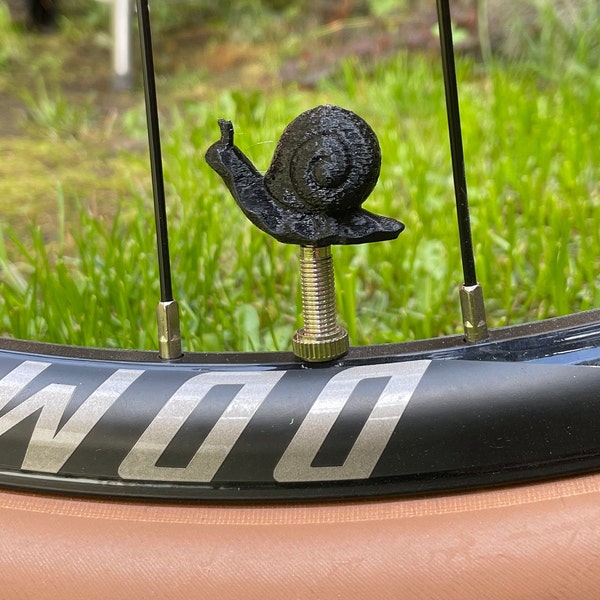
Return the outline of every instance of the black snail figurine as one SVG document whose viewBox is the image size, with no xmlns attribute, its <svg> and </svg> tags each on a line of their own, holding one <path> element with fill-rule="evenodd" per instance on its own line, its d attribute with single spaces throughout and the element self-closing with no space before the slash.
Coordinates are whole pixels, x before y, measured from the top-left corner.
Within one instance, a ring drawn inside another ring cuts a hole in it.
<svg viewBox="0 0 600 600">
<path fill-rule="evenodd" d="M 397 220 L 370 213 L 360 207 L 374 188 L 380 172 L 381 154 L 377 137 L 369 125 L 360 117 L 351 111 L 331 105 L 323 105 L 304 112 L 286 127 L 276 148 L 271 165 L 263 177 L 238 147 L 234 145 L 234 131 L 231 121 L 219 120 L 221 139 L 210 147 L 206 154 L 207 163 L 221 176 L 243 212 L 255 225 L 281 242 L 317 247 L 339 244 L 355 244 L 395 239 L 405 227 Z"/>
</svg>

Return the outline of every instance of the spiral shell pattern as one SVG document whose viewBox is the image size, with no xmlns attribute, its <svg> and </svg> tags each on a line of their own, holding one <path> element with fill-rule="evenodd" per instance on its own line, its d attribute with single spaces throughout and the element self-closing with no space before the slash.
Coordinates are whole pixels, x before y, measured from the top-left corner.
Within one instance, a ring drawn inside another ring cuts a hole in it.
<svg viewBox="0 0 600 600">
<path fill-rule="evenodd" d="M 271 165 L 265 176 L 265 186 L 273 201 L 281 206 L 308 213 L 319 213 L 334 216 L 357 210 L 370 193 L 378 180 L 381 163 L 381 153 L 377 137 L 369 125 L 355 113 L 336 106 L 324 105 L 305 112 L 290 123 L 284 131 L 275 151 Z"/>
</svg>

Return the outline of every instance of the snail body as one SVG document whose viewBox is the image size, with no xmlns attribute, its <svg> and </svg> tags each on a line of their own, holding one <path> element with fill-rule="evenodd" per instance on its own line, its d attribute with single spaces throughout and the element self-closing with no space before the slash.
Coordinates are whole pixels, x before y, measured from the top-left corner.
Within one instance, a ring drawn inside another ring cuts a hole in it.
<svg viewBox="0 0 600 600">
<path fill-rule="evenodd" d="M 335 244 L 351 244 L 392 239 L 398 236 L 405 226 L 396 220 L 372 214 L 360 207 L 377 183 L 381 164 L 381 153 L 376 135 L 367 123 L 355 113 L 336 106 L 324 105 L 304 112 L 286 127 L 276 148 L 271 164 L 263 178 L 251 162 L 233 143 L 233 127 L 230 121 L 220 120 L 221 139 L 210 147 L 206 155 L 207 162 L 222 177 L 238 204 L 250 220 L 261 229 L 282 242 L 320 247 Z"/>
</svg>

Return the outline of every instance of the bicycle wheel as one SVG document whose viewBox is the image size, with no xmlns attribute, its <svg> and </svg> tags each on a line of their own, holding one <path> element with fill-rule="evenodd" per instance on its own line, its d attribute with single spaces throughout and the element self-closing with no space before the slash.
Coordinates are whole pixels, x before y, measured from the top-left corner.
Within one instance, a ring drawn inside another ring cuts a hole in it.
<svg viewBox="0 0 600 600">
<path fill-rule="evenodd" d="M 0 527 L 3 532 L 2 584 L 11 597 L 63 598 L 73 596 L 124 598 L 139 595 L 158 597 L 332 597 L 523 597 L 593 597 L 598 586 L 600 469 L 597 427 L 600 409 L 600 310 L 494 331 L 488 341 L 469 346 L 459 337 L 352 349 L 345 357 L 311 369 L 290 354 L 190 354 L 166 363 L 153 353 L 86 349 L 14 340 L 0 341 L 0 483 L 7 491 L 0 493 Z"/>
<path fill-rule="evenodd" d="M 308 371 L 288 355 L 193 355 L 167 366 L 150 353 L 101 351 L 5 340 L 1 354 L 0 481 L 7 491 L 0 492 L 0 528 L 3 534 L 2 583 L 10 597 L 65 598 L 78 596 L 124 598 L 142 594 L 160 598 L 245 596 L 251 598 L 393 597 L 428 598 L 544 598 L 559 590 L 561 597 L 592 598 L 597 590 L 600 529 L 597 425 L 600 370 L 590 365 L 597 363 L 597 312 L 494 332 L 490 343 L 468 348 L 459 338 L 359 349 L 337 364 Z M 484 383 L 475 394 L 468 383 L 474 379 Z"/>
</svg>

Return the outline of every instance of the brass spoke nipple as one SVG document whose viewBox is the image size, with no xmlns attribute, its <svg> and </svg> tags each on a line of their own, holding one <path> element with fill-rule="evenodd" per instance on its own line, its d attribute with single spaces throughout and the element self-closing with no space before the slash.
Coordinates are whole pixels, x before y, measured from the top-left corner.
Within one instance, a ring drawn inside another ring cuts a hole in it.
<svg viewBox="0 0 600 600">
<path fill-rule="evenodd" d="M 161 359 L 168 360 L 173 360 L 182 357 L 182 349 L 180 327 L 178 303 L 174 300 L 159 302 L 157 306 L 158 337 L 159 341 L 159 355 Z"/>
<path fill-rule="evenodd" d="M 476 343 L 484 341 L 489 338 L 482 287 L 478 283 L 475 285 L 468 286 L 463 284 L 460 288 L 459 292 L 465 339 L 469 343 Z"/>
</svg>

